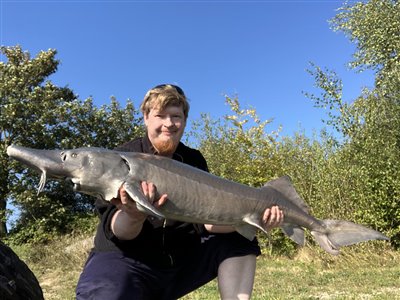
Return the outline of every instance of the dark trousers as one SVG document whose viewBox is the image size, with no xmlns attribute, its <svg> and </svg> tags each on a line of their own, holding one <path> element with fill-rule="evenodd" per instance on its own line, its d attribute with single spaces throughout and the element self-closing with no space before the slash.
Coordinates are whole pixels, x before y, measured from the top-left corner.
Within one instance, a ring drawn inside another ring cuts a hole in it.
<svg viewBox="0 0 400 300">
<path fill-rule="evenodd" d="M 163 299 L 168 300 L 180 298 L 210 281 L 217 276 L 219 264 L 227 258 L 252 254 L 259 255 L 260 251 L 256 240 L 251 242 L 236 233 L 224 234 L 211 235 L 201 243 L 199 247 L 187 255 L 187 259 L 178 266 L 169 268 L 160 268 L 146 264 L 125 255 L 121 252 L 92 252 L 89 257 L 79 280 L 76 291 L 77 300 L 128 300 Z"/>
</svg>

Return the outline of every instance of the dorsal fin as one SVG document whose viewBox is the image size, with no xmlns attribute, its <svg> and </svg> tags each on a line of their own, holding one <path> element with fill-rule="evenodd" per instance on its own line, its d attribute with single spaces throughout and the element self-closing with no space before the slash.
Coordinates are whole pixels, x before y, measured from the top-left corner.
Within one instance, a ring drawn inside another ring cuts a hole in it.
<svg viewBox="0 0 400 300">
<path fill-rule="evenodd" d="M 274 189 L 278 191 L 285 196 L 293 203 L 304 211 L 308 213 L 309 213 L 309 207 L 305 202 L 299 195 L 295 189 L 289 176 L 284 176 L 268 182 L 261 189 L 265 187 L 269 187 Z"/>
</svg>

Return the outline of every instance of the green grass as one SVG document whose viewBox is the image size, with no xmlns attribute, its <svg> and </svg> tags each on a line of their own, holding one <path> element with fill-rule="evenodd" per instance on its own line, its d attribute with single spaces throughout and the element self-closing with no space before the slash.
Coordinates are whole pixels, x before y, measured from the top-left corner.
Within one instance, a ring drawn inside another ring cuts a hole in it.
<svg viewBox="0 0 400 300">
<path fill-rule="evenodd" d="M 302 249 L 293 258 L 264 254 L 258 258 L 255 284 L 252 299 L 384 299 L 400 299 L 400 252 L 389 249 L 385 243 L 380 242 L 345 248 L 340 256 L 334 257 L 327 254 L 315 247 L 306 247 Z M 88 253 L 90 242 L 85 236 L 65 237 L 48 245 L 11 247 L 23 259 L 37 276 L 47 300 L 66 300 L 75 298 L 74 293 L 76 283 Z M 219 299 L 216 280 L 184 297 L 183 300 L 208 299 Z"/>
<path fill-rule="evenodd" d="M 255 283 L 252 299 L 385 299 L 400 299 L 400 253 L 385 249 L 370 251 L 364 249 L 361 253 L 355 248 L 346 250 L 338 257 L 331 257 L 315 248 L 306 248 L 301 250 L 297 256 L 291 259 L 284 257 L 274 257 L 263 255 L 258 259 Z M 184 300 L 201 299 L 219 299 L 216 289 L 216 281 L 186 296 Z"/>
</svg>

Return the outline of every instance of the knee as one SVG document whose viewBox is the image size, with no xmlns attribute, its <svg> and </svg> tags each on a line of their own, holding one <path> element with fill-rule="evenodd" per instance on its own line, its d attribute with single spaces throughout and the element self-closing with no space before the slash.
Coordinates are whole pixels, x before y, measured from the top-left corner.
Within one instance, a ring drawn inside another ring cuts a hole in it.
<svg viewBox="0 0 400 300">
<path fill-rule="evenodd" d="M 253 287 L 256 263 L 256 255 L 249 255 L 227 258 L 220 264 L 218 272 L 218 285 L 220 293 L 221 299 L 250 299 Z"/>
<path fill-rule="evenodd" d="M 222 272 L 227 272 L 242 273 L 255 276 L 254 275 L 254 274 L 256 266 L 256 255 L 250 254 L 248 255 L 230 257 L 221 262 L 219 266 L 219 273 Z"/>
</svg>

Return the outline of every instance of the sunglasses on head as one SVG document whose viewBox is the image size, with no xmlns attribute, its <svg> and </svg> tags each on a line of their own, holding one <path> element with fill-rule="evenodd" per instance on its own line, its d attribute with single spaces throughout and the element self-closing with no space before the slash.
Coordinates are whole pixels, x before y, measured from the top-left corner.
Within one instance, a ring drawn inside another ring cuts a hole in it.
<svg viewBox="0 0 400 300">
<path fill-rule="evenodd" d="M 158 85 L 153 88 L 154 89 L 167 87 L 165 86 L 171 86 L 175 88 L 179 95 L 180 94 L 181 96 L 185 96 L 185 95 L 182 89 L 178 86 L 171 84 L 160 84 L 162 85 Z"/>
</svg>

